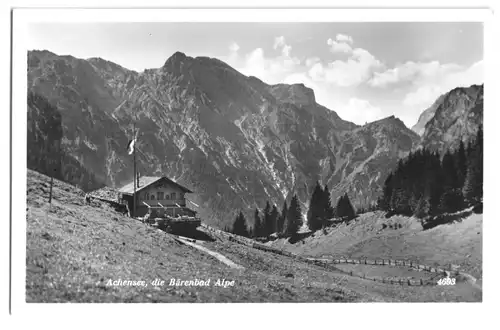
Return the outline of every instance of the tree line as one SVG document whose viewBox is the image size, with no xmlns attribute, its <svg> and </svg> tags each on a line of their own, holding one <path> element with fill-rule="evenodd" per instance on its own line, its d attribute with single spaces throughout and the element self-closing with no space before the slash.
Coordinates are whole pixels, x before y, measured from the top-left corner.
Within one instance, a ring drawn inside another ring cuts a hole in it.
<svg viewBox="0 0 500 330">
<path fill-rule="evenodd" d="M 308 226 L 311 231 L 315 231 L 329 226 L 333 223 L 330 221 L 334 218 L 340 220 L 350 220 L 356 216 L 356 212 L 347 194 L 346 193 L 339 198 L 335 207 L 332 207 L 331 200 L 331 195 L 326 184 L 323 188 L 318 181 L 311 196 L 309 206 L 307 217 L 308 221 Z"/>
<path fill-rule="evenodd" d="M 307 225 L 312 232 L 331 225 L 333 219 L 340 221 L 350 220 L 360 213 L 377 209 L 386 211 L 388 215 L 397 214 L 422 218 L 456 212 L 467 207 L 481 205 L 483 195 L 483 130 L 480 126 L 475 137 L 466 143 L 461 141 L 457 149 L 447 151 L 442 155 L 424 148 L 411 152 L 405 159 L 400 159 L 395 170 L 389 174 L 384 183 L 382 194 L 377 201 L 376 206 L 356 211 L 346 193 L 339 198 L 334 208 L 331 204 L 331 196 L 327 186 L 322 187 L 318 181 L 311 195 L 307 215 Z M 254 215 L 254 225 L 249 227 L 242 211 L 237 215 L 232 228 L 227 227 L 223 230 L 247 237 L 266 237 L 274 233 L 284 237 L 294 236 L 303 223 L 301 209 L 297 196 L 294 195 L 288 208 L 286 200 L 280 212 L 277 207 L 267 202 L 262 213 L 256 208 Z"/>
<path fill-rule="evenodd" d="M 482 201 L 483 193 L 483 132 L 481 126 L 475 137 L 465 144 L 462 140 L 456 150 L 448 150 L 442 156 L 437 152 L 432 152 L 426 149 L 421 149 L 411 153 L 408 157 L 399 161 L 397 167 L 385 180 L 382 194 L 377 203 L 379 209 L 386 211 L 392 214 L 398 214 L 410 216 L 414 215 L 419 218 L 447 213 L 452 213 L 473 205 L 477 205 Z"/>
<path fill-rule="evenodd" d="M 268 201 L 261 213 L 258 208 L 255 209 L 253 226 L 248 226 L 244 215 L 242 211 L 238 213 L 232 227 L 226 226 L 222 230 L 238 235 L 246 237 L 267 237 L 275 232 L 281 237 L 290 237 L 295 235 L 303 224 L 302 212 L 298 197 L 294 195 L 288 207 L 286 199 L 280 212 L 275 204 L 273 205 Z M 338 200 L 335 209 L 331 204 L 331 196 L 327 186 L 323 187 L 317 182 L 311 196 L 307 216 L 307 223 L 308 227 L 312 232 L 328 226 L 332 224 L 331 220 L 338 217 L 342 220 L 348 220 L 354 218 L 356 214 L 355 210 L 350 201 L 347 193 L 341 196 Z"/>
<path fill-rule="evenodd" d="M 303 223 L 301 206 L 297 196 L 294 194 L 288 207 L 286 199 L 280 212 L 276 205 L 271 206 L 271 202 L 267 201 L 262 213 L 256 207 L 254 214 L 254 222 L 253 227 L 249 227 L 242 211 L 239 212 L 233 224 L 232 228 L 226 227 L 223 229 L 226 231 L 238 235 L 246 237 L 267 237 L 276 232 L 278 235 L 287 237 L 295 235 Z"/>
</svg>

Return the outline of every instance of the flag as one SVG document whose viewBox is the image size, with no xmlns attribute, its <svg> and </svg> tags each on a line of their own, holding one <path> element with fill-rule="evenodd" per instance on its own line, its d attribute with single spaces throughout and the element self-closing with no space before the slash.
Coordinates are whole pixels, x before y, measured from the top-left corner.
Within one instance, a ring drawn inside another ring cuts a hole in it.
<svg viewBox="0 0 500 330">
<path fill-rule="evenodd" d="M 127 151 L 130 156 L 134 151 L 134 149 L 136 140 L 135 138 L 131 140 L 130 140 L 127 146 Z"/>
<path fill-rule="evenodd" d="M 191 203 L 197 207 L 199 207 L 199 205 L 191 201 L 186 199 L 187 201 Z"/>
</svg>

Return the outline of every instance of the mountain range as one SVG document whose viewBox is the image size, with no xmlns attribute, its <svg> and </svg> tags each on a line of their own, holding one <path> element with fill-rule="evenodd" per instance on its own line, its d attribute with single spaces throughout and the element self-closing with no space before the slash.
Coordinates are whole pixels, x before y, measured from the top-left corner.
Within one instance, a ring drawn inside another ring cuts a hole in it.
<svg viewBox="0 0 500 330">
<path fill-rule="evenodd" d="M 70 56 L 60 56 L 48 51 L 29 51 L 28 56 L 28 152 L 28 167 L 43 172 L 49 172 L 48 160 L 55 160 L 61 165 L 57 170 L 61 178 L 88 190 L 104 185 L 118 188 L 133 179 L 133 158 L 126 153 L 127 144 L 134 134 L 134 122 L 138 132 L 138 170 L 141 175 L 165 175 L 195 191 L 189 198 L 197 204 L 201 217 L 209 224 L 221 226 L 231 223 L 241 209 L 250 220 L 255 207 L 262 208 L 267 200 L 279 206 L 296 193 L 305 209 L 316 181 L 329 186 L 333 202 L 346 191 L 356 207 L 366 207 L 374 202 L 386 177 L 400 159 L 416 148 L 423 146 L 440 150 L 454 146 L 457 140 L 471 136 L 482 122 L 482 85 L 455 89 L 444 95 L 428 110 L 424 112 L 412 131 L 400 120 L 393 116 L 360 126 L 340 118 L 335 111 L 318 104 L 313 90 L 301 84 L 267 84 L 255 77 L 244 75 L 218 59 L 206 57 L 189 57 L 179 51 L 168 58 L 162 67 L 136 72 L 100 58 L 80 59 Z"/>
</svg>

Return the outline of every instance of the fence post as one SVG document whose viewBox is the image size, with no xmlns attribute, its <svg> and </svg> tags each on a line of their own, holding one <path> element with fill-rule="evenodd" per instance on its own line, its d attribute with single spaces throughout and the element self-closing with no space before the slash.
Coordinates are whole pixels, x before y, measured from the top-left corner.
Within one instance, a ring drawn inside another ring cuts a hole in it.
<svg viewBox="0 0 500 330">
<path fill-rule="evenodd" d="M 423 286 L 423 280 L 424 279 L 420 278 L 420 285 Z"/>
<path fill-rule="evenodd" d="M 409 278 L 408 281 L 408 286 L 411 286 L 411 282 Z"/>
</svg>

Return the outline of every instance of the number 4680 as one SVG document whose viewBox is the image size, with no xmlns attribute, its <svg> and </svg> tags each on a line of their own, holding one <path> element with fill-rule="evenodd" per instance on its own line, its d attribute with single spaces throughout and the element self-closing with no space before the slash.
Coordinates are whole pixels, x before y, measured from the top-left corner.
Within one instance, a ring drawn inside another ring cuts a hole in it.
<svg viewBox="0 0 500 330">
<path fill-rule="evenodd" d="M 439 285 L 455 285 L 457 279 L 453 278 L 446 277 L 441 279 L 436 283 Z"/>
</svg>

